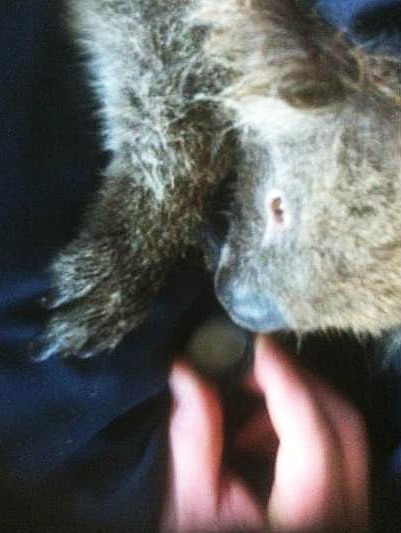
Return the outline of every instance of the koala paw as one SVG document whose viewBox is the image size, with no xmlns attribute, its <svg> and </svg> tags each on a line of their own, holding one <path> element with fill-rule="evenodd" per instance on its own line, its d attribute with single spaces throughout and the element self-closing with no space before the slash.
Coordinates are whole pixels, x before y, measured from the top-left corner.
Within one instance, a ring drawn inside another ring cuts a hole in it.
<svg viewBox="0 0 401 533">
<path fill-rule="evenodd" d="M 120 341 L 129 328 L 128 322 L 122 310 L 120 290 L 109 291 L 106 279 L 106 283 L 95 288 L 85 295 L 73 300 L 55 304 L 56 300 L 53 296 L 44 303 L 49 307 L 49 319 L 44 334 L 33 345 L 32 355 L 35 360 L 42 361 L 52 356 L 88 358 L 100 353 L 113 350 Z M 130 326 L 135 325 L 135 318 L 131 317 Z M 136 316 L 138 322 L 140 317 Z"/>
<path fill-rule="evenodd" d="M 44 333 L 39 340 L 34 341 L 31 352 L 34 360 L 44 360 L 54 355 L 69 357 L 88 358 L 103 352 L 113 350 L 127 332 L 141 321 L 145 316 L 144 306 L 130 294 L 130 289 L 124 286 L 121 280 L 121 274 L 112 257 L 107 255 L 104 250 L 94 250 L 86 247 L 83 254 L 82 246 L 59 256 L 52 267 L 53 281 L 53 289 L 49 296 L 44 299 L 43 304 L 50 316 Z"/>
<path fill-rule="evenodd" d="M 107 290 L 103 286 L 101 290 L 94 290 L 84 297 L 79 298 L 71 302 L 64 303 L 50 310 L 50 317 L 43 336 L 33 345 L 33 359 L 41 361 L 55 355 L 66 357 L 71 356 L 81 358 L 88 358 L 105 351 L 113 350 L 128 330 L 128 322 L 119 309 L 120 298 L 119 293 L 107 294 Z M 135 320 L 129 324 L 135 326 Z"/>
</svg>

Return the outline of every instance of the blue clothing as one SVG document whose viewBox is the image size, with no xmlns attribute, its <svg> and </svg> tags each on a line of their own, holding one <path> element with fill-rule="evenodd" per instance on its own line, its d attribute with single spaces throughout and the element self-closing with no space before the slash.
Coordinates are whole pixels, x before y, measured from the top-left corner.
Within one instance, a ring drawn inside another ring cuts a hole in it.
<svg viewBox="0 0 401 533">
<path fill-rule="evenodd" d="M 101 152 L 93 98 L 83 81 L 84 76 L 76 51 L 63 31 L 62 0 L 3 0 L 0 4 L 0 400 L 0 529 L 3 533 L 50 532 L 155 532 L 162 500 L 166 459 L 166 423 L 169 404 L 166 384 L 169 348 L 182 316 L 207 286 L 205 276 L 189 265 L 179 265 L 166 288 L 154 304 L 147 323 L 127 337 L 112 356 L 86 361 L 64 361 L 54 358 L 38 365 L 25 358 L 30 342 L 41 332 L 45 317 L 39 303 L 50 287 L 46 269 L 53 254 L 75 234 L 83 209 L 99 183 L 99 172 L 108 156 Z M 348 31 L 354 40 L 363 35 L 372 43 L 399 52 L 400 23 L 385 25 L 387 8 L 399 13 L 399 0 L 321 0 L 318 7 L 330 23 Z M 386 432 L 390 434 L 387 450 L 394 449 L 393 457 L 384 456 L 383 487 L 388 479 L 397 484 L 401 478 L 400 456 L 395 447 L 401 424 L 391 413 L 396 407 L 392 390 L 400 389 L 398 377 L 396 382 L 386 385 L 376 414 L 379 419 L 386 412 Z"/>
<path fill-rule="evenodd" d="M 337 29 L 345 33 L 351 41 L 369 51 L 380 51 L 384 53 L 395 54 L 401 54 L 401 4 L 399 0 L 312 0 L 316 5 L 319 12 L 325 19 Z"/>
<path fill-rule="evenodd" d="M 165 354 L 175 323 L 202 286 L 202 279 L 197 272 L 181 266 L 170 286 L 155 304 L 148 321 L 121 344 L 115 356 L 80 362 L 63 361 L 55 358 L 40 365 L 26 360 L 27 344 L 40 333 L 45 318 L 38 301 L 50 289 L 46 269 L 51 257 L 74 233 L 85 204 L 98 184 L 99 169 L 107 156 L 100 151 L 92 99 L 83 82 L 83 75 L 74 49 L 62 31 L 61 2 L 54 0 L 13 0 L 0 3 L 0 415 L 0 531 L 27 532 L 36 522 L 38 531 L 62 531 L 61 523 L 69 531 L 155 531 L 163 489 L 165 446 L 164 432 L 168 406 L 166 389 L 167 361 Z"/>
</svg>

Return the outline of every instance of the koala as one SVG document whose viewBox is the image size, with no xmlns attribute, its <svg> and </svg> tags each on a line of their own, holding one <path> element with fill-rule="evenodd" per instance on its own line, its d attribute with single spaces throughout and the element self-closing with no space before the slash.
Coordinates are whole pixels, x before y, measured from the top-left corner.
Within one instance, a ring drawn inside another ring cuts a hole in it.
<svg viewBox="0 0 401 533">
<path fill-rule="evenodd" d="M 176 262 L 191 250 L 200 250 L 213 277 L 217 298 L 237 325 L 254 332 L 290 330 L 301 336 L 309 332 L 351 331 L 358 336 L 386 334 L 387 345 L 399 352 L 401 317 L 401 74 L 399 58 L 367 52 L 330 28 L 304 0 L 68 0 L 67 7 L 68 31 L 80 47 L 99 106 L 105 150 L 111 154 L 100 189 L 87 209 L 78 236 L 55 257 L 51 269 L 53 289 L 46 303 L 51 313 L 40 357 L 56 355 L 88 357 L 103 351 L 112 351 L 126 334 L 144 320 L 150 304 Z M 212 223 L 214 199 L 220 194 L 226 197 L 221 228 Z"/>
</svg>

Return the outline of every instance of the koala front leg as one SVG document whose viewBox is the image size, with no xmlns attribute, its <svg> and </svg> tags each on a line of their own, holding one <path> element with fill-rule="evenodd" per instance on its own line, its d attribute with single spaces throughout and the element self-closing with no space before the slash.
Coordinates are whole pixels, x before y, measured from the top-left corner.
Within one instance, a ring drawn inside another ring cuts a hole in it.
<svg viewBox="0 0 401 533">
<path fill-rule="evenodd" d="M 59 254 L 52 265 L 53 291 L 46 303 L 50 313 L 50 319 L 39 351 L 34 355 L 39 359 L 45 359 L 54 354 L 65 356 L 89 357 L 103 351 L 110 351 L 119 343 L 123 336 L 144 319 L 150 302 L 159 289 L 166 275 L 174 262 L 190 243 L 194 228 L 200 219 L 191 203 L 191 184 L 185 195 L 186 203 L 175 197 L 183 194 L 182 188 L 168 190 L 160 203 L 156 201 L 153 193 L 136 184 L 131 177 L 107 178 L 96 201 L 86 217 L 83 229 L 78 237 Z"/>
<path fill-rule="evenodd" d="M 156 295 L 175 262 L 192 246 L 198 244 L 205 219 L 205 209 L 212 193 L 227 174 L 230 167 L 235 145 L 229 137 L 219 153 L 212 157 L 211 152 L 219 122 L 214 120 L 213 109 L 202 108 L 202 120 L 194 125 L 177 123 L 162 142 L 151 143 L 146 125 L 142 127 L 143 139 L 137 135 L 138 144 L 117 151 L 105 173 L 105 180 L 92 207 L 86 215 L 82 230 L 78 237 L 59 254 L 52 266 L 53 291 L 48 300 L 50 317 L 41 348 L 32 356 L 44 360 L 54 354 L 65 356 L 88 357 L 104 351 L 112 351 L 123 337 L 144 319 L 151 301 Z"/>
</svg>

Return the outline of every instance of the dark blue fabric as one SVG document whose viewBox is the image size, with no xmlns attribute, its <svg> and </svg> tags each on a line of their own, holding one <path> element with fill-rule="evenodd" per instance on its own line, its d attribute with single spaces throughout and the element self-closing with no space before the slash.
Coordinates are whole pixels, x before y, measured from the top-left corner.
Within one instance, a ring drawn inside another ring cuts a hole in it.
<svg viewBox="0 0 401 533">
<path fill-rule="evenodd" d="M 363 46 L 367 51 L 386 53 L 393 55 L 401 55 L 401 2 L 397 0 L 312 0 L 321 15 L 331 24 L 340 31 L 345 33 L 354 43 Z"/>
<path fill-rule="evenodd" d="M 372 501 L 373 509 L 372 516 L 375 526 L 373 533 L 398 533 L 401 529 L 401 374 L 399 365 L 401 358 L 401 353 L 394 353 L 390 365 L 385 367 L 376 376 L 371 385 L 369 402 L 367 403 L 368 413 L 367 420 L 371 435 L 372 471 L 373 486 L 372 495 Z"/>
<path fill-rule="evenodd" d="M 166 353 L 175 323 L 202 287 L 202 278 L 188 267 L 180 268 L 166 291 L 154 305 L 149 321 L 124 341 L 114 356 L 79 363 L 53 359 L 42 364 L 26 361 L 27 343 L 41 332 L 44 317 L 38 302 L 47 292 L 49 285 L 46 268 L 53 253 L 75 234 L 84 205 L 99 183 L 98 171 L 108 157 L 100 151 L 93 103 L 82 79 L 84 75 L 74 49 L 63 32 L 62 9 L 60 0 L 3 0 L 0 4 L 0 395 L 0 529 L 3 533 L 29 531 L 93 531 L 154 531 L 162 497 L 165 450 L 165 424 L 168 406 L 166 387 L 167 363 Z"/>
<path fill-rule="evenodd" d="M 79 362 L 52 360 L 37 365 L 26 360 L 27 345 L 42 329 L 44 317 L 38 303 L 49 287 L 46 268 L 53 253 L 75 234 L 84 206 L 99 183 L 99 171 L 108 155 L 101 153 L 93 101 L 83 82 L 83 73 L 74 49 L 63 32 L 61 0 L 1 0 L 0 5 L 0 496 L 0 530 L 5 533 L 66 531 L 71 532 L 154 531 L 162 500 L 165 459 L 165 429 L 168 405 L 166 390 L 167 350 L 177 323 L 184 312 L 205 285 L 202 275 L 190 267 L 180 266 L 154 307 L 146 324 L 126 338 L 114 356 Z M 372 8 L 378 8 L 384 21 L 386 5 L 395 10 L 397 2 L 335 0 L 319 2 L 319 7 L 330 22 L 354 35 L 365 31 L 370 40 L 375 24 L 358 29 L 359 20 L 374 20 Z M 381 43 L 387 34 L 389 47 L 398 50 L 392 23 L 391 30 L 379 29 Z M 386 457 L 391 479 L 401 472 L 395 450 L 393 461 Z M 389 398 L 388 411 L 397 409 Z"/>
</svg>

